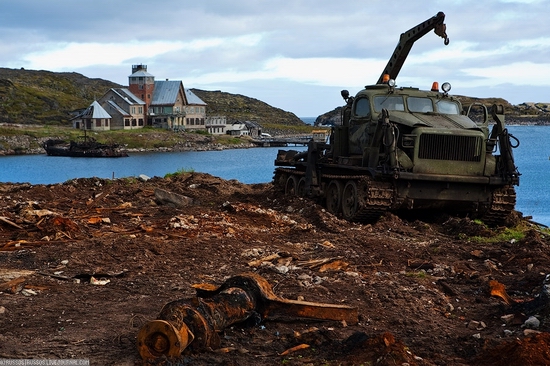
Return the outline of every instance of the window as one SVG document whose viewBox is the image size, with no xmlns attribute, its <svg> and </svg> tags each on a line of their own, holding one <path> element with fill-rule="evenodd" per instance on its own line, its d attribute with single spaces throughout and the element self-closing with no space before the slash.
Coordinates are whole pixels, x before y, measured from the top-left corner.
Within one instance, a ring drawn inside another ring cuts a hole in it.
<svg viewBox="0 0 550 366">
<path fill-rule="evenodd" d="M 96 124 L 95 122 L 96 127 L 101 127 L 101 119 L 96 119 Z"/>
<path fill-rule="evenodd" d="M 407 100 L 408 108 L 410 112 L 420 112 L 422 113 L 433 112 L 433 107 L 432 100 L 428 98 L 414 97 L 408 97 Z"/>
<path fill-rule="evenodd" d="M 402 96 L 374 96 L 374 108 L 376 112 L 380 112 L 384 108 L 389 110 L 398 111 L 404 111 L 404 102 Z"/>
<path fill-rule="evenodd" d="M 141 117 L 138 121 L 138 125 L 141 126 L 145 125 L 144 124 L 144 122 L 142 118 Z"/>
<path fill-rule="evenodd" d="M 458 104 L 454 102 L 447 100 L 438 100 L 440 101 L 436 102 L 438 112 L 444 114 L 460 114 Z"/>
<path fill-rule="evenodd" d="M 360 117 L 366 117 L 370 115 L 370 106 L 369 99 L 365 98 L 360 98 L 355 101 L 355 110 L 354 112 L 355 116 Z"/>
<path fill-rule="evenodd" d="M 138 107 L 138 113 L 141 113 L 139 114 L 143 113 L 143 107 Z"/>
<path fill-rule="evenodd" d="M 132 126 L 136 126 L 136 119 L 132 119 Z"/>
<path fill-rule="evenodd" d="M 129 119 L 126 119 L 124 120 L 125 126 L 130 126 L 130 120 Z"/>
</svg>

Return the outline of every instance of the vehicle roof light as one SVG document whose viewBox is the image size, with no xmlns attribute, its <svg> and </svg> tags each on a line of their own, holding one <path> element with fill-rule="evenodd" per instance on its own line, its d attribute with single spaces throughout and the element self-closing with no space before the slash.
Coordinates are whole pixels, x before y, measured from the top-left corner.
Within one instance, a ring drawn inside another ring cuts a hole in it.
<svg viewBox="0 0 550 366">
<path fill-rule="evenodd" d="M 451 89 L 451 84 L 448 82 L 446 82 L 442 84 L 442 90 L 446 93 L 448 93 Z"/>
<path fill-rule="evenodd" d="M 388 74 L 384 74 L 383 77 L 382 81 L 384 82 L 382 83 L 388 83 L 388 82 L 390 79 L 390 75 Z"/>
<path fill-rule="evenodd" d="M 438 92 L 439 90 L 439 83 L 436 81 L 434 81 L 431 88 L 431 91 Z"/>
</svg>

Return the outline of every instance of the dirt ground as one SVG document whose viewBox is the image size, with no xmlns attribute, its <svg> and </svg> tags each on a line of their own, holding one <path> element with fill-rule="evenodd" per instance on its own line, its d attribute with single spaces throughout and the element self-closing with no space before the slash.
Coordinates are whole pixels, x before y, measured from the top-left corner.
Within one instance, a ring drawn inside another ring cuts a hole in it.
<svg viewBox="0 0 550 366">
<path fill-rule="evenodd" d="M 550 272 L 549 232 L 524 220 L 525 239 L 490 241 L 505 228 L 487 228 L 465 218 L 441 217 L 433 221 L 407 220 L 388 214 L 375 224 L 363 225 L 342 221 L 306 199 L 285 197 L 270 184 L 247 185 L 197 173 L 189 173 L 170 178 L 104 180 L 95 178 L 75 180 L 55 185 L 0 184 L 0 359 L 89 359 L 92 365 L 134 365 L 143 364 L 136 346 L 138 332 L 146 323 L 156 318 L 166 302 L 196 296 L 192 284 L 205 283 L 220 285 L 233 276 L 253 272 L 266 279 L 280 298 L 351 306 L 358 309 L 359 323 L 276 316 L 231 325 L 220 332 L 220 349 L 186 352 L 178 359 L 157 363 L 196 365 L 550 365 L 550 319 L 545 276 Z M 493 292 L 502 285 L 509 294 Z"/>
</svg>

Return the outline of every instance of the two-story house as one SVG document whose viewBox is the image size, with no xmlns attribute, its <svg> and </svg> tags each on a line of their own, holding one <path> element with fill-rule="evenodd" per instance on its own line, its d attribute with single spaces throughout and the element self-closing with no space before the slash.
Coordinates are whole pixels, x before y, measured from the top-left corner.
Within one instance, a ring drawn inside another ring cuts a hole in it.
<svg viewBox="0 0 550 366">
<path fill-rule="evenodd" d="M 126 88 L 113 88 L 108 90 L 106 94 L 100 98 L 99 102 L 106 111 L 112 116 L 111 123 L 111 129 L 131 129 L 142 128 L 145 124 L 145 103 Z"/>
</svg>

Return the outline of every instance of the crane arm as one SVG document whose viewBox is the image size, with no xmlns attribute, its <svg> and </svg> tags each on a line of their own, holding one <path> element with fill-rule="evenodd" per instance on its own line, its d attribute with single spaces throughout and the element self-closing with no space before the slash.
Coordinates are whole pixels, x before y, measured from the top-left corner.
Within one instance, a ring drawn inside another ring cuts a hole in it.
<svg viewBox="0 0 550 366">
<path fill-rule="evenodd" d="M 444 23 L 445 15 L 443 12 L 438 12 L 436 15 L 401 34 L 399 42 L 379 79 L 377 83 L 379 84 L 383 83 L 383 78 L 384 74 L 390 75 L 390 78 L 395 79 L 398 75 L 414 43 L 433 29 L 436 34 L 444 39 L 444 44 L 448 46 L 449 40 L 446 34 L 446 27 Z"/>
</svg>

